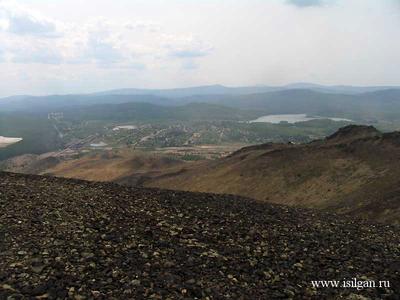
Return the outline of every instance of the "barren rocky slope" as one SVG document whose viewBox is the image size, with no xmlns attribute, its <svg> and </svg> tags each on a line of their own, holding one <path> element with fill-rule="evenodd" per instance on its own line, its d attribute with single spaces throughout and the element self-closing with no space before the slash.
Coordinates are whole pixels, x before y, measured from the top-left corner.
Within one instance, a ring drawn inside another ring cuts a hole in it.
<svg viewBox="0 0 400 300">
<path fill-rule="evenodd" d="M 343 128 L 328 138 L 307 144 L 267 144 L 244 148 L 223 159 L 185 168 L 178 172 L 148 180 L 144 185 L 164 188 L 206 192 L 236 194 L 264 201 L 295 206 L 318 208 L 395 224 L 400 223 L 400 132 L 382 133 L 372 127 L 351 125 Z"/>
<path fill-rule="evenodd" d="M 120 181 L 124 178 L 130 178 L 130 184 L 136 184 L 142 180 L 142 175 L 149 176 L 153 176 L 157 177 L 165 172 L 170 173 L 178 167 L 185 165 L 184 161 L 170 157 L 158 155 L 137 151 L 133 152 L 119 150 L 121 151 L 113 151 L 105 152 L 101 154 L 87 155 L 81 158 L 65 161 L 41 172 L 42 173 L 69 178 L 81 179 L 93 181 Z"/>
<path fill-rule="evenodd" d="M 338 213 L 363 217 L 372 220 L 400 225 L 400 132 L 382 133 L 372 127 L 352 125 L 341 129 L 328 138 L 307 144 L 265 144 L 244 148 L 223 159 L 211 161 L 184 162 L 166 157 L 128 150 L 113 151 L 90 155 L 61 162 L 46 156 L 32 159 L 28 156 L 19 157 L 0 163 L 4 170 L 26 173 L 51 174 L 57 176 L 97 181 L 111 181 L 126 185 L 136 186 L 140 185 L 178 190 L 194 191 L 241 195 L 267 202 L 333 211 Z"/>
<path fill-rule="evenodd" d="M 77 155 L 69 157 L 60 157 L 57 152 L 53 152 L 40 155 L 23 155 L 8 159 L 4 161 L 0 161 L 0 170 L 3 171 L 28 174 L 50 174 L 56 176 L 94 181 L 117 181 L 123 178 L 129 178 L 130 184 L 142 179 L 142 175 L 159 177 L 161 174 L 173 172 L 174 168 L 183 167 L 184 161 L 171 157 L 153 154 L 140 151 L 133 151 L 126 149 L 119 149 L 117 150 L 107 150 L 100 152 L 89 153 L 81 156 Z"/>
<path fill-rule="evenodd" d="M 400 299 L 400 235 L 398 227 L 370 224 L 331 214 L 304 209 L 273 205 L 235 196 L 180 192 L 119 186 L 111 183 L 95 183 L 57 178 L 0 173 L 0 299 L 145 299 L 388 299 Z M 312 288 L 311 280 L 341 280 L 353 278 L 364 280 L 390 280 L 391 288 L 371 288 L 359 290 L 348 288 Z"/>
</svg>

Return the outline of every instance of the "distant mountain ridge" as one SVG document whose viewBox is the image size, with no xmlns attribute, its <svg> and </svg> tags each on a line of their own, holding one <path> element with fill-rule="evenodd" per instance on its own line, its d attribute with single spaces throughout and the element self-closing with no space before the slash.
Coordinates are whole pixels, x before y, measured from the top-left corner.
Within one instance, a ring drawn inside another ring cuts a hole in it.
<svg viewBox="0 0 400 300">
<path fill-rule="evenodd" d="M 400 89 L 400 86 L 354 86 L 348 85 L 350 86 L 344 85 L 324 85 L 309 83 L 295 83 L 289 84 L 284 86 L 284 89 L 307 89 L 319 92 L 331 93 L 336 94 L 336 93 L 341 94 L 359 94 L 372 92 L 385 90 L 392 89 Z"/>
<path fill-rule="evenodd" d="M 373 122 L 377 120 L 400 120 L 400 89 L 391 89 L 371 92 L 360 94 L 344 94 L 324 93 L 308 89 L 289 89 L 287 90 L 273 91 L 265 93 L 244 95 L 199 96 L 195 97 L 185 98 L 186 101 L 191 102 L 213 103 L 236 108 L 257 110 L 266 114 L 302 114 L 315 115 L 329 117 L 339 117 L 361 121 Z"/>
<path fill-rule="evenodd" d="M 91 95 L 156 95 L 169 98 L 176 98 L 206 95 L 239 95 L 263 93 L 277 91 L 296 89 L 302 89 L 313 90 L 319 92 L 349 94 L 358 94 L 383 90 L 392 89 L 400 89 L 400 86 L 356 86 L 334 85 L 330 86 L 310 83 L 294 83 L 281 86 L 269 86 L 265 85 L 255 86 L 233 87 L 229 87 L 221 85 L 213 85 L 183 88 L 165 89 L 137 89 L 133 88 L 117 89 L 95 93 Z"/>
<path fill-rule="evenodd" d="M 132 88 L 111 90 L 86 94 L 78 94 L 56 95 L 38 96 L 22 95 L 0 98 L 0 111 L 10 111 L 48 109 L 53 109 L 76 105 L 111 104 L 115 104 L 129 102 L 142 102 L 163 105 L 177 105 L 186 104 L 194 101 L 217 102 L 216 98 L 221 97 L 237 97 L 251 95 L 265 95 L 271 93 L 277 93 L 291 91 L 310 91 L 321 94 L 332 94 L 336 95 L 341 94 L 345 96 L 353 96 L 375 92 L 385 94 L 387 90 L 396 91 L 400 91 L 400 87 L 392 86 L 361 87 L 349 86 L 328 86 L 306 83 L 295 83 L 283 86 L 259 86 L 237 87 L 229 87 L 218 85 L 203 86 L 186 88 L 166 89 L 138 89 Z M 322 99 L 326 96 L 321 95 Z"/>
<path fill-rule="evenodd" d="M 103 93 L 86 95 L 66 95 L 38 97 L 20 96 L 13 98 L 0 99 L 0 112 L 29 112 L 47 114 L 48 112 L 68 110 L 72 108 L 79 109 L 83 107 L 103 105 L 119 105 L 127 103 L 144 103 L 162 106 L 181 106 L 196 103 L 210 104 L 245 110 L 255 110 L 259 112 L 259 116 L 270 114 L 305 114 L 329 117 L 340 117 L 366 123 L 375 122 L 379 120 L 389 121 L 400 120 L 400 89 L 398 88 L 368 91 L 364 93 L 350 93 L 346 94 L 322 92 L 316 89 L 292 88 L 277 90 L 269 87 L 229 88 L 221 86 L 211 86 L 194 88 L 169 90 L 132 90 L 136 93 L 150 93 L 145 95 L 133 94 L 128 94 L 130 90 L 122 90 L 120 95 Z M 300 86 L 309 87 L 304 84 Z M 110 93 L 117 93 L 117 90 Z"/>
<path fill-rule="evenodd" d="M 110 90 L 91 94 L 92 95 L 152 95 L 164 97 L 169 98 L 180 98 L 193 96 L 210 95 L 233 95 L 242 94 L 261 93 L 281 89 L 277 87 L 261 86 L 237 87 L 228 87 L 221 85 L 210 85 L 208 86 L 204 86 L 183 88 L 165 89 L 139 89 L 131 88 Z"/>
</svg>

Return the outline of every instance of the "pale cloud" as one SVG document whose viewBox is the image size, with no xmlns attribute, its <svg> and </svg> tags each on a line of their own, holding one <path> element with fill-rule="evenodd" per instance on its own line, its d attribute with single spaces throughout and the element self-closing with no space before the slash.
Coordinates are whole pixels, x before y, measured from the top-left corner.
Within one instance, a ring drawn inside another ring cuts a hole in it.
<svg viewBox="0 0 400 300">
<path fill-rule="evenodd" d="M 139 20 L 135 21 L 116 21 L 101 17 L 90 18 L 81 24 L 67 23 L 53 21 L 23 7 L 16 5 L 11 2 L 4 3 L 0 2 L 0 23 L 7 46 L 3 54 L 8 52 L 9 61 L 13 63 L 26 64 L 32 63 L 62 65 L 93 64 L 101 68 L 114 68 L 142 70 L 148 68 L 157 68 L 172 57 L 183 60 L 204 57 L 212 52 L 212 47 L 202 42 L 191 35 L 173 34 L 166 32 L 159 23 Z M 58 39 L 48 39 L 50 36 Z"/>
<path fill-rule="evenodd" d="M 160 32 L 162 28 L 161 24 L 155 23 L 157 22 L 147 21 L 136 21 L 134 22 L 126 22 L 125 25 L 126 29 L 131 30 L 145 30 L 151 32 Z"/>
<path fill-rule="evenodd" d="M 45 64 L 60 64 L 63 62 L 63 58 L 60 52 L 59 53 L 56 49 L 50 48 L 47 46 L 43 47 L 42 45 L 37 47 L 31 48 L 24 47 L 26 48 L 18 48 L 13 50 L 12 59 L 11 59 L 13 63 L 26 64 L 32 63 Z"/>
<path fill-rule="evenodd" d="M 319 6 L 326 4 L 327 1 L 325 0 L 287 0 L 287 3 L 300 7 L 304 7 Z"/>
<path fill-rule="evenodd" d="M 4 61 L 4 51 L 1 47 L 1 44 L 0 46 L 0 63 Z"/>
<path fill-rule="evenodd" d="M 220 0 L 185 1 L 179 0 L 59 0 L 55 1 L 19 0 L 0 1 L 0 96 L 23 93 L 74 93 L 124 87 L 137 87 L 160 88 L 208 84 L 243 85 L 263 84 L 278 85 L 301 81 L 308 81 L 325 84 L 377 85 L 400 85 L 399 71 L 400 67 L 400 11 L 399 0 Z M 20 73 L 28 75 L 22 81 Z"/>
<path fill-rule="evenodd" d="M 200 67 L 199 66 L 194 60 L 188 59 L 190 60 L 184 60 L 182 63 L 182 68 L 185 70 L 192 70 L 190 71 L 196 70 Z"/>
<path fill-rule="evenodd" d="M 190 58 L 203 57 L 209 55 L 213 51 L 213 47 L 209 44 L 204 43 L 195 39 L 196 38 L 190 37 L 183 38 L 171 36 L 166 38 L 166 42 L 165 47 L 168 51 L 168 55 L 178 58 Z"/>
<path fill-rule="evenodd" d="M 48 38 L 54 38 L 60 36 L 60 32 L 57 31 L 57 26 L 56 22 L 50 19 L 45 17 L 39 13 L 28 9 L 19 5 L 14 2 L 2 1 L 0 4 L 0 29 L 3 31 L 18 35 L 24 36 L 29 35 Z"/>
</svg>

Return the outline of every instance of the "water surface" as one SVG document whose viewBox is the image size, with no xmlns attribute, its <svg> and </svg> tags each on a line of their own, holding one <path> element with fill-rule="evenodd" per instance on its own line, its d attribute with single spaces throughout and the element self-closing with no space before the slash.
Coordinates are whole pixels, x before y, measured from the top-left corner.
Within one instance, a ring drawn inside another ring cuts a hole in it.
<svg viewBox="0 0 400 300">
<path fill-rule="evenodd" d="M 3 148 L 8 146 L 19 142 L 23 140 L 22 138 L 8 137 L 0 136 L 0 148 Z"/>
<path fill-rule="evenodd" d="M 328 119 L 334 121 L 346 121 L 351 122 L 352 120 L 341 118 L 326 117 L 314 116 L 309 116 L 306 114 L 279 114 L 275 115 L 269 115 L 263 116 L 251 121 L 248 122 L 252 123 L 259 122 L 267 123 L 278 124 L 282 122 L 287 122 L 292 124 L 300 122 L 323 119 Z"/>
</svg>

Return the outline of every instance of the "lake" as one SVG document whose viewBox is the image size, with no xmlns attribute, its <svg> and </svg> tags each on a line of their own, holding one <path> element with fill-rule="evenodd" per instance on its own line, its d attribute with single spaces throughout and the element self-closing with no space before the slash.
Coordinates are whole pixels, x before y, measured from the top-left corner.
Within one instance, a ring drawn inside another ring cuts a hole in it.
<svg viewBox="0 0 400 300">
<path fill-rule="evenodd" d="M 24 139 L 20 138 L 8 137 L 0 136 L 0 148 L 3 148 L 16 143 L 21 141 Z"/>
<path fill-rule="evenodd" d="M 137 126 L 131 125 L 123 125 L 121 126 L 117 126 L 113 128 L 113 131 L 126 130 L 133 130 L 137 128 Z"/>
<path fill-rule="evenodd" d="M 90 144 L 90 146 L 96 148 L 108 146 L 108 144 L 102 141 L 98 143 L 94 143 Z"/>
<path fill-rule="evenodd" d="M 278 115 L 269 115 L 263 116 L 251 121 L 248 122 L 250 123 L 254 123 L 258 122 L 267 123 L 278 124 L 281 122 L 287 122 L 292 124 L 294 123 L 323 119 L 328 119 L 334 121 L 343 121 L 352 122 L 352 120 L 341 118 L 325 117 L 313 116 L 309 116 L 306 114 L 280 114 Z"/>
</svg>

